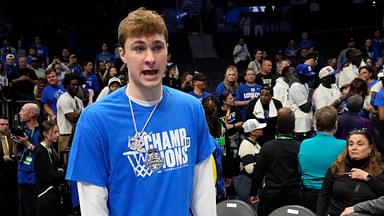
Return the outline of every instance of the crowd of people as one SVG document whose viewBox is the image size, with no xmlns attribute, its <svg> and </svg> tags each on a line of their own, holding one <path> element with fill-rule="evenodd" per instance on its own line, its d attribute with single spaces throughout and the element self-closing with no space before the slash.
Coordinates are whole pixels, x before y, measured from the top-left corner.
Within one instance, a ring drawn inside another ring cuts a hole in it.
<svg viewBox="0 0 384 216">
<path fill-rule="evenodd" d="M 171 215 L 174 210 L 168 206 L 177 202 L 177 211 L 182 215 L 213 215 L 216 211 L 210 192 L 216 193 L 216 202 L 230 198 L 241 199 L 253 206 L 260 216 L 267 215 L 275 209 L 285 205 L 296 204 L 307 207 L 318 215 L 383 214 L 383 208 L 375 204 L 383 202 L 384 190 L 383 142 L 384 98 L 382 61 L 384 42 L 378 30 L 364 42 L 364 47 L 359 50 L 351 37 L 345 49 L 326 62 L 321 62 L 314 42 L 305 31 L 297 46 L 292 40 L 284 51 L 270 59 L 264 50 L 256 49 L 252 59 L 244 39 L 240 39 L 232 53 L 234 59 L 223 72 L 223 79 L 211 93 L 208 89 L 209 74 L 196 71 L 181 72 L 167 49 L 168 32 L 162 18 L 152 11 L 140 9 L 132 12 L 120 23 L 118 56 L 109 52 L 107 43 L 102 43 L 101 50 L 93 59 L 77 60 L 78 54 L 64 48 L 61 56 L 50 61 L 48 48 L 42 44 L 40 37 L 36 36 L 32 45 L 26 49 L 12 47 L 7 39 L 3 41 L 4 47 L 0 49 L 0 89 L 3 102 L 10 103 L 12 108 L 18 110 L 18 122 L 10 128 L 12 120 L 3 109 L 0 118 L 1 149 L 0 154 L 0 210 L 11 215 L 63 215 L 63 190 L 70 188 L 73 206 L 79 205 L 85 215 L 124 215 L 137 213 Z M 25 102 L 19 107 L 11 103 L 17 101 Z M 212 172 L 211 159 L 215 165 Z"/>
</svg>

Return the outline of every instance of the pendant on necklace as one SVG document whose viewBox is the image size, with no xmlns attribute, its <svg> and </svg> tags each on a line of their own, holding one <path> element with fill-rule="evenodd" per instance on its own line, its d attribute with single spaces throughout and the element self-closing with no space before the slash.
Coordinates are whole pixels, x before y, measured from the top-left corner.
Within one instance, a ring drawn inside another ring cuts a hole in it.
<svg viewBox="0 0 384 216">
<path fill-rule="evenodd" d="M 143 135 L 141 133 L 135 132 L 137 133 L 133 136 L 135 137 L 130 138 L 130 142 L 129 149 L 133 151 L 144 153 L 145 151 L 145 146 L 143 138 Z"/>
<path fill-rule="evenodd" d="M 160 152 L 156 149 L 149 149 L 147 153 L 147 154 L 145 162 L 146 167 L 152 170 L 152 171 L 156 171 L 160 169 L 163 165 L 164 164 L 164 160 L 159 153 Z"/>
</svg>

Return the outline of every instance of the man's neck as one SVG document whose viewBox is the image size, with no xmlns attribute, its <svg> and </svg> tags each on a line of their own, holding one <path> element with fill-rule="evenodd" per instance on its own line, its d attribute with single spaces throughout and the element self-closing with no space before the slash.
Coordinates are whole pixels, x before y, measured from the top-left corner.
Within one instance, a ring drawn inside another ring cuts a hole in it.
<svg viewBox="0 0 384 216">
<path fill-rule="evenodd" d="M 146 101 L 149 102 L 159 100 L 162 96 L 163 92 L 163 88 L 162 85 L 152 88 L 139 89 L 132 84 L 128 84 L 127 88 L 126 89 L 126 94 L 128 97 L 130 96 L 142 101 Z"/>
<path fill-rule="evenodd" d="M 204 91 L 203 89 L 198 88 L 194 88 L 194 91 L 193 92 L 197 95 L 202 95 Z"/>
<path fill-rule="evenodd" d="M 32 119 L 26 123 L 26 125 L 30 130 L 31 128 L 31 130 L 37 126 L 38 126 L 38 124 L 37 119 Z"/>
</svg>

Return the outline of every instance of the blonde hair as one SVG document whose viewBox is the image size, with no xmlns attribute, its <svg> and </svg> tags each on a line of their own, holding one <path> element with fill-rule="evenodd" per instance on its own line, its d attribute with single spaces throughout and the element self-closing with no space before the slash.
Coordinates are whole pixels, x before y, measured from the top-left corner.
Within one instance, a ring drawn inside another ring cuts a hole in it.
<svg viewBox="0 0 384 216">
<path fill-rule="evenodd" d="M 223 83 L 225 87 L 225 88 L 233 94 L 234 94 L 236 90 L 239 86 L 237 81 L 238 75 L 237 67 L 233 65 L 229 65 L 226 70 Z M 232 71 L 236 72 L 235 73 L 236 78 L 234 82 L 232 83 L 228 81 L 228 73 Z"/>
<path fill-rule="evenodd" d="M 123 49 L 127 38 L 131 37 L 135 37 L 146 36 L 154 34 L 159 34 L 164 35 L 166 41 L 168 41 L 168 33 L 166 25 L 163 19 L 156 11 L 148 10 L 143 7 L 136 10 L 129 13 L 126 18 L 121 21 L 118 28 L 118 38 L 119 44 Z"/>
</svg>

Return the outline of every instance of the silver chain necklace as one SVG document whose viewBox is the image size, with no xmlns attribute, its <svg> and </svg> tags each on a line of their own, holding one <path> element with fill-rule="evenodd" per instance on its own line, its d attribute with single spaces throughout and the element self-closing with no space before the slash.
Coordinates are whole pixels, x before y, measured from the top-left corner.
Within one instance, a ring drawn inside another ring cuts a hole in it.
<svg viewBox="0 0 384 216">
<path fill-rule="evenodd" d="M 141 131 L 139 132 L 137 128 L 135 117 L 132 104 L 130 97 L 128 97 L 129 101 L 132 118 L 135 131 L 135 133 L 134 137 L 130 138 L 129 143 L 130 141 L 129 148 L 129 149 L 135 152 L 140 153 L 145 153 L 146 150 L 143 135 L 144 137 L 144 131 L 152 117 L 158 105 L 161 101 L 161 100 L 157 103 L 156 104 L 152 110 Z M 152 171 L 156 171 L 162 168 L 164 163 L 164 158 L 162 158 L 158 150 L 159 149 L 151 148 L 153 149 L 148 149 L 147 152 L 144 163 L 146 167 Z"/>
</svg>

